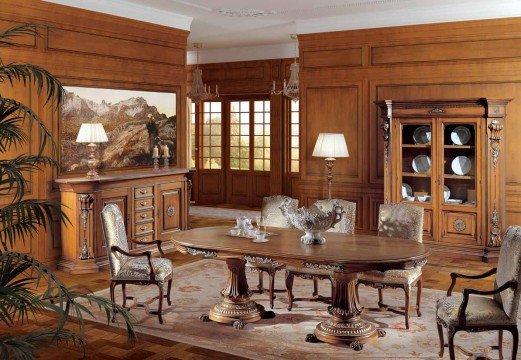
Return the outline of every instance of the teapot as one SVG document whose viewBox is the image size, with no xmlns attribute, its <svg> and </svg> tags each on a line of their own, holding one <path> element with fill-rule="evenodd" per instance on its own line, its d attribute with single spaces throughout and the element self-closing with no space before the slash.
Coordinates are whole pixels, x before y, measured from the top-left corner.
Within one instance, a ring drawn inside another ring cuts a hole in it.
<svg viewBox="0 0 521 360">
<path fill-rule="evenodd" d="M 242 216 L 238 218 L 237 217 L 236 222 L 237 226 L 236 227 L 243 230 L 250 230 L 253 228 L 252 223 L 252 219 L 245 216 Z"/>
</svg>

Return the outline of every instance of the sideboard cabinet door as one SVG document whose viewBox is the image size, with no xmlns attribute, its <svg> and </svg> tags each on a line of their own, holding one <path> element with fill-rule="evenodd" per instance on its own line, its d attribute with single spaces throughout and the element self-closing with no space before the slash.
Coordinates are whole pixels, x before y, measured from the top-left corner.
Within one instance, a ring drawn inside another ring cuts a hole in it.
<svg viewBox="0 0 521 360">
<path fill-rule="evenodd" d="M 185 205 L 183 199 L 183 182 L 174 182 L 157 185 L 158 189 L 156 193 L 158 197 L 157 201 L 158 207 L 157 227 L 158 231 L 157 238 L 164 241 L 170 239 L 172 233 L 183 228 L 182 219 L 183 208 Z"/>
</svg>

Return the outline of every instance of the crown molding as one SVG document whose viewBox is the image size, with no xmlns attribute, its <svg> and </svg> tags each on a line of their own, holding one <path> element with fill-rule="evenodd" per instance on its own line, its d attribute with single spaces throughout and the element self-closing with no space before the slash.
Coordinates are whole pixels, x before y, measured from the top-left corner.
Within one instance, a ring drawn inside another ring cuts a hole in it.
<svg viewBox="0 0 521 360">
<path fill-rule="evenodd" d="M 199 56 L 199 63 L 202 64 L 228 62 L 243 61 L 262 60 L 288 58 L 293 58 L 295 55 L 295 43 L 285 43 L 283 44 L 273 44 L 253 46 L 207 49 L 200 49 Z M 196 51 L 187 51 L 187 64 L 190 65 L 196 64 Z"/>
<path fill-rule="evenodd" d="M 390 8 L 384 11 L 362 12 L 357 12 L 347 15 L 308 19 L 295 19 L 297 34 L 305 34 L 338 31 L 363 29 L 410 25 L 489 19 L 521 16 L 521 0 L 476 0 L 468 1 L 453 1 L 428 5 L 419 1 L 411 2 L 407 8 L 394 9 Z"/>
<path fill-rule="evenodd" d="M 162 10 L 134 3 L 130 3 L 120 0 L 91 0 L 87 1 L 83 0 L 44 0 L 44 1 L 77 8 L 113 15 L 136 20 L 175 28 L 183 30 L 189 31 L 193 18 Z"/>
</svg>

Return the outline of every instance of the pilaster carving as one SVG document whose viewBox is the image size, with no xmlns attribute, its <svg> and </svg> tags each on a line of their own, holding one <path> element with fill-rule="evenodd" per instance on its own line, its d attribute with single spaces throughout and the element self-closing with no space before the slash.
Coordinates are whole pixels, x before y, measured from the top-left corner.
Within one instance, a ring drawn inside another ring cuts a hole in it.
<svg viewBox="0 0 521 360">
<path fill-rule="evenodd" d="M 492 119 L 491 123 L 487 126 L 490 132 L 490 138 L 489 136 L 491 151 L 491 156 L 494 172 L 497 168 L 498 160 L 500 153 L 500 149 L 501 133 L 503 129 L 503 125 L 499 123 L 499 119 Z"/>
<path fill-rule="evenodd" d="M 488 245 L 490 247 L 497 247 L 501 246 L 502 241 L 500 223 L 500 217 L 499 212 L 497 208 L 495 204 L 491 216 L 491 222 L 490 239 Z"/>
<path fill-rule="evenodd" d="M 89 220 L 89 212 L 91 209 L 91 205 L 94 200 L 89 194 L 80 194 L 78 198 L 80 205 L 80 218 L 82 226 L 83 234 L 83 241 L 82 246 L 80 250 L 79 260 L 85 260 L 93 258 L 92 247 L 92 239 L 88 236 Z"/>
</svg>

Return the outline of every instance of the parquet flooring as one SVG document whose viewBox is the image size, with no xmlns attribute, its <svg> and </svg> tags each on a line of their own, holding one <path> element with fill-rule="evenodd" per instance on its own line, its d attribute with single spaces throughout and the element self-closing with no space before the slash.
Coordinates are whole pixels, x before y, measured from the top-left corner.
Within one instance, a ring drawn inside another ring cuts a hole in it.
<svg viewBox="0 0 521 360">
<path fill-rule="evenodd" d="M 88 321 L 85 330 L 87 345 L 86 359 L 145 359 L 149 360 L 164 359 L 186 359 L 190 360 L 205 359 L 224 359 L 233 360 L 241 358 L 235 356 L 182 343 L 167 340 L 144 334 L 138 334 L 138 342 L 133 346 L 127 343 L 125 334 L 122 330 L 103 324 Z M 450 272 L 462 272 L 472 274 L 482 273 L 495 265 L 486 264 L 476 260 L 468 260 L 449 256 L 445 254 L 434 253 L 430 256 L 429 262 L 423 270 L 424 287 L 445 290 L 450 286 Z M 96 291 L 108 288 L 108 270 L 96 274 L 72 275 L 57 270 L 58 277 L 69 286 L 84 286 L 92 291 Z M 37 351 L 40 359 L 81 359 L 83 355 L 81 349 L 70 344 L 52 344 Z M 44 327 L 54 326 L 56 319 L 47 314 L 40 314 L 34 321 L 15 328 L 10 328 L 0 325 L 0 334 L 18 334 Z M 202 218 L 192 217 L 192 228 L 205 226 L 232 225 L 235 221 L 212 218 Z M 461 291 L 464 287 L 472 287 L 478 289 L 490 289 L 494 286 L 492 278 L 486 280 L 468 281 L 458 280 L 457 291 Z M 198 260 L 198 257 L 175 252 L 166 255 L 177 266 Z M 428 306 L 433 304 L 422 304 Z"/>
</svg>

